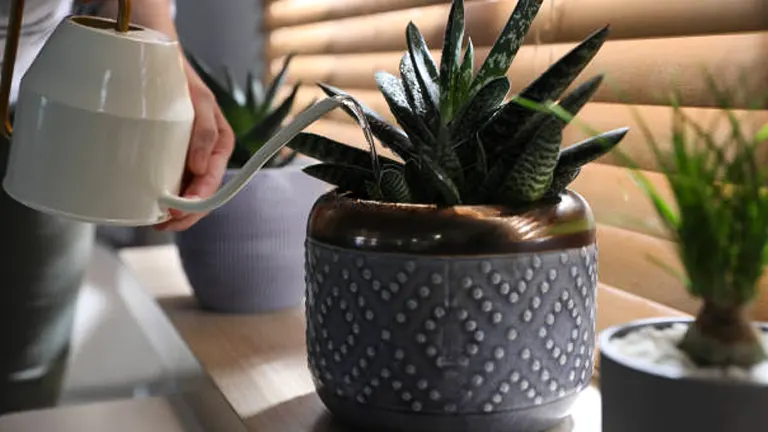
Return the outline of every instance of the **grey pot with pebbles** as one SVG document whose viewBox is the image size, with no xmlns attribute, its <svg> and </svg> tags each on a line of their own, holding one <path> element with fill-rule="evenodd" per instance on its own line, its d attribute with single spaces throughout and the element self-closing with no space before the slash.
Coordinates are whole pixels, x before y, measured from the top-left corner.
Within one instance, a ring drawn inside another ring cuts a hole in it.
<svg viewBox="0 0 768 432">
<path fill-rule="evenodd" d="M 674 432 L 685 431 L 708 432 L 754 432 L 768 429 L 768 361 L 747 370 L 736 367 L 722 368 L 701 368 L 694 365 L 676 347 L 692 319 L 667 318 L 638 321 L 605 330 L 600 336 L 600 382 L 602 397 L 602 423 L 604 432 Z M 768 325 L 760 324 L 763 337 L 768 343 Z"/>
</svg>

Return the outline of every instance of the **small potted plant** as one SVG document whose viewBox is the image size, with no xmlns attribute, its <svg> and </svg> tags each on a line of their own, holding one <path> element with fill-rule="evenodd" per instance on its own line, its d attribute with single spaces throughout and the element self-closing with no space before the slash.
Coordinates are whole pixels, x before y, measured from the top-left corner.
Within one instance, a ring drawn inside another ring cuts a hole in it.
<svg viewBox="0 0 768 432">
<path fill-rule="evenodd" d="M 610 150 L 628 131 L 622 127 L 561 150 L 562 131 L 566 123 L 548 103 L 559 99 L 558 108 L 575 115 L 596 91 L 603 77 L 597 76 L 565 92 L 606 40 L 608 28 L 596 31 L 509 101 L 507 71 L 541 4 L 541 0 L 520 0 L 484 63 L 475 72 L 472 42 L 461 55 L 465 27 L 463 0 L 452 1 L 439 69 L 415 24 L 407 25 L 407 49 L 400 64 L 400 77 L 378 72 L 375 79 L 400 127 L 389 124 L 368 108 L 362 108 L 372 133 L 398 157 L 382 157 L 370 141 L 370 151 L 349 147 L 317 134 L 301 133 L 288 146 L 323 162 L 303 169 L 309 175 L 337 186 L 315 202 L 308 225 L 306 249 L 307 301 L 307 343 L 309 363 L 319 396 L 337 417 L 363 430 L 438 431 L 543 431 L 567 417 L 570 405 L 592 378 L 597 274 L 597 255 L 593 214 L 584 198 L 566 189 L 579 173 L 580 167 Z M 329 96 L 345 94 L 339 89 L 320 85 Z"/>
<path fill-rule="evenodd" d="M 688 117 L 683 110 L 675 105 L 671 155 L 664 154 L 646 128 L 646 135 L 671 188 L 677 206 L 666 202 L 652 184 L 639 171 L 635 176 L 652 201 L 660 218 L 677 240 L 678 252 L 685 271 L 683 277 L 690 294 L 703 302 L 695 319 L 670 318 L 632 322 L 606 330 L 600 336 L 600 380 L 603 404 L 603 430 L 607 432 L 690 431 L 715 432 L 752 432 L 766 429 L 768 422 L 768 358 L 767 353 L 768 325 L 751 322 L 747 308 L 758 292 L 758 282 L 768 261 L 768 176 L 763 163 L 757 156 L 758 146 L 768 144 L 768 125 L 758 135 L 748 136 L 738 117 L 725 107 L 721 112 L 730 129 L 726 140 Z M 725 93 L 713 87 L 721 101 L 726 101 Z"/>
<path fill-rule="evenodd" d="M 304 229 L 313 202 L 328 189 L 327 185 L 303 174 L 300 169 L 310 161 L 285 148 L 272 159 L 234 199 L 187 230 L 176 235 L 176 241 L 184 270 L 201 306 L 218 312 L 251 313 L 277 310 L 300 305 L 304 295 L 303 258 Z M 246 90 L 241 89 L 227 71 L 227 79 L 223 85 L 207 66 L 189 54 L 190 62 L 213 92 L 236 136 L 236 145 L 223 182 L 228 181 L 237 171 L 280 127 L 291 110 L 299 85 L 276 107 L 272 105 L 285 79 L 291 56 L 286 58 L 282 69 L 266 90 L 260 81 L 249 75 Z"/>
</svg>

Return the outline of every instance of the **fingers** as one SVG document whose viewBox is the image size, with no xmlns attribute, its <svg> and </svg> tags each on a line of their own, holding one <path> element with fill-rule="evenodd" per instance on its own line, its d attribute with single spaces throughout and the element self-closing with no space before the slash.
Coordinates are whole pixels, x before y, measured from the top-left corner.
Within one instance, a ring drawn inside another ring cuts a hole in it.
<svg viewBox="0 0 768 432">
<path fill-rule="evenodd" d="M 213 114 L 216 123 L 217 139 L 210 153 L 206 164 L 207 169 L 203 174 L 193 176 L 184 191 L 183 196 L 190 198 L 199 197 L 206 198 L 211 196 L 217 191 L 226 172 L 228 161 L 234 146 L 234 135 L 230 126 L 220 111 L 216 109 Z M 206 215 L 202 213 L 188 214 L 172 211 L 172 219 L 155 227 L 160 230 L 179 231 L 186 230 Z"/>
<path fill-rule="evenodd" d="M 191 172 L 195 175 L 204 175 L 208 170 L 209 159 L 219 139 L 219 126 L 215 112 L 220 112 L 214 98 L 209 92 L 197 92 L 193 95 L 195 110 L 195 117 L 190 145 L 188 155 L 188 165 Z"/>
</svg>

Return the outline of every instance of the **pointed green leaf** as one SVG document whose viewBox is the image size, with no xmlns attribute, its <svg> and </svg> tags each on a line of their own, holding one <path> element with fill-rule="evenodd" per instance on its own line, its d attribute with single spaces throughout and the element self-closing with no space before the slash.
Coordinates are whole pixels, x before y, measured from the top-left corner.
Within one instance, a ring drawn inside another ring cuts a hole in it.
<svg viewBox="0 0 768 432">
<path fill-rule="evenodd" d="M 454 83 L 455 79 L 458 75 L 460 53 L 465 30 L 464 11 L 464 0 L 453 0 L 444 36 L 440 68 L 440 113 L 443 124 L 448 124 L 453 117 L 452 109 L 454 105 Z"/>
<path fill-rule="evenodd" d="M 408 203 L 412 202 L 412 196 L 402 170 L 391 167 L 382 169 L 381 176 L 380 189 L 385 199 L 390 202 L 403 203 Z"/>
<path fill-rule="evenodd" d="M 246 133 L 238 137 L 245 147 L 254 152 L 259 148 L 279 129 L 290 112 L 300 86 L 298 83 L 293 89 L 290 95 L 273 111 L 266 116 L 261 122 L 256 124 Z"/>
<path fill-rule="evenodd" d="M 403 86 L 409 105 L 415 116 L 415 122 L 418 126 L 419 135 L 429 142 L 433 141 L 432 136 L 432 131 L 439 129 L 439 113 L 428 99 L 429 95 L 422 91 L 421 85 L 409 54 L 405 53 L 401 58 L 400 67 L 400 72 L 402 79 Z"/>
<path fill-rule="evenodd" d="M 359 167 L 337 164 L 317 164 L 304 167 L 303 172 L 313 177 L 330 184 L 334 185 L 340 189 L 340 192 L 351 192 L 360 193 L 365 191 L 365 182 L 375 182 L 375 179 L 371 171 Z"/>
<path fill-rule="evenodd" d="M 544 196 L 544 198 L 551 198 L 556 197 L 563 193 L 570 184 L 577 178 L 581 171 L 581 168 L 569 169 L 560 169 L 558 166 L 555 170 L 551 184 Z"/>
<path fill-rule="evenodd" d="M 390 149 L 405 161 L 411 154 L 413 147 L 407 135 L 401 130 L 395 126 L 390 124 L 374 111 L 358 101 L 364 112 L 372 132 L 381 142 L 386 147 Z M 340 95 L 351 96 L 340 89 L 321 83 L 317 85 L 330 97 Z M 341 108 L 354 119 L 354 114 L 346 105 Z"/>
<path fill-rule="evenodd" d="M 461 204 L 461 199 L 459 191 L 457 187 L 453 182 L 445 171 L 436 163 L 426 156 L 423 156 L 421 170 L 424 180 L 438 193 L 441 198 L 441 203 L 448 205 L 456 205 Z"/>
<path fill-rule="evenodd" d="M 264 110 L 269 109 L 273 102 L 276 96 L 279 89 L 284 83 L 286 79 L 287 75 L 287 71 L 290 63 L 294 56 L 292 53 L 286 56 L 281 69 L 272 82 L 268 88 L 262 106 Z"/>
<path fill-rule="evenodd" d="M 358 167 L 370 170 L 372 169 L 372 156 L 370 152 L 338 142 L 323 136 L 311 133 L 301 132 L 292 139 L 287 146 L 292 149 L 312 158 L 316 159 L 324 163 L 339 164 Z M 379 156 L 382 160 L 382 162 L 397 166 L 402 166 L 402 164 L 385 157 Z"/>
<path fill-rule="evenodd" d="M 550 100 L 557 100 L 595 56 L 604 43 L 609 33 L 609 27 L 607 26 L 590 35 L 582 42 L 553 64 L 541 75 L 519 94 L 525 98 L 538 102 L 544 102 Z"/>
<path fill-rule="evenodd" d="M 227 89 L 214 75 L 210 68 L 199 60 L 198 58 L 190 53 L 186 54 L 190 64 L 213 94 L 223 111 L 226 111 L 238 108 L 239 106 L 237 102 L 232 96 Z"/>
<path fill-rule="evenodd" d="M 498 195 L 499 200 L 512 205 L 518 203 L 528 203 L 541 199 L 549 188 L 552 182 L 554 170 L 557 163 L 562 137 L 562 129 L 557 125 L 558 119 L 551 118 L 539 131 L 533 141 L 511 167 L 503 185 Z"/>
<path fill-rule="evenodd" d="M 518 51 L 531 25 L 541 6 L 543 0 L 519 0 L 516 6 L 474 79 L 471 89 L 471 93 L 480 89 L 488 82 L 494 79 L 505 75 Z"/>
<path fill-rule="evenodd" d="M 459 144 L 474 136 L 490 118 L 503 101 L 509 91 L 510 85 L 507 77 L 500 77 L 489 82 L 478 91 L 471 100 L 460 112 L 460 114 L 451 125 L 451 140 L 454 145 Z"/>
<path fill-rule="evenodd" d="M 393 75 L 385 72 L 376 72 L 375 77 L 378 87 L 385 99 L 392 113 L 400 125 L 407 133 L 412 143 L 423 146 L 428 142 L 420 133 L 421 129 L 417 115 L 414 113 L 409 104 L 405 88 L 401 80 Z"/>
<path fill-rule="evenodd" d="M 223 68 L 227 87 L 229 91 L 233 98 L 237 101 L 238 105 L 242 105 L 246 103 L 246 99 L 245 94 L 243 90 L 238 83 L 231 68 L 225 65 Z"/>
<path fill-rule="evenodd" d="M 424 39 L 421 33 L 413 22 L 410 22 L 407 28 L 406 35 L 410 59 L 414 67 L 415 73 L 419 83 L 423 99 L 428 102 L 428 112 L 439 120 L 439 97 L 438 70 Z"/>
<path fill-rule="evenodd" d="M 245 91 L 246 93 L 246 105 L 253 114 L 259 113 L 263 102 L 264 94 L 264 90 L 262 82 L 249 71 L 247 75 L 247 83 Z"/>
<path fill-rule="evenodd" d="M 557 170 L 571 170 L 584 165 L 595 160 L 608 152 L 621 142 L 630 129 L 625 127 L 616 129 L 587 139 L 563 149 L 560 154 L 557 166 Z"/>
<path fill-rule="evenodd" d="M 465 101 L 468 99 L 473 77 L 474 69 L 474 47 L 471 37 L 469 37 L 467 46 L 459 71 L 459 77 L 455 85 L 457 95 L 456 100 L 461 101 Z M 464 107 L 460 106 L 456 106 L 453 108 L 457 111 Z"/>
<path fill-rule="evenodd" d="M 768 141 L 768 124 L 766 124 L 759 130 L 755 137 L 755 142 L 757 143 L 761 143 L 767 141 Z"/>
</svg>

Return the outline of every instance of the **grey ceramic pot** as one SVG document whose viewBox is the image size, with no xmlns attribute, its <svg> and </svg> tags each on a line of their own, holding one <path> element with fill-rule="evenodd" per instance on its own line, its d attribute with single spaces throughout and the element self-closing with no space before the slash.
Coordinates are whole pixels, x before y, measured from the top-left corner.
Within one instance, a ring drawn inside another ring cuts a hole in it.
<svg viewBox="0 0 768 432">
<path fill-rule="evenodd" d="M 317 202 L 310 217 L 306 250 L 307 276 L 307 344 L 310 367 L 319 396 L 337 418 L 363 430 L 466 432 L 541 432 L 565 419 L 575 398 L 591 381 L 593 366 L 597 257 L 594 222 L 587 203 L 574 192 L 563 196 L 561 200 L 518 212 L 496 207 L 444 207 L 397 205 L 350 200 L 329 192 Z"/>
<path fill-rule="evenodd" d="M 94 239 L 94 229 L 92 225 L 68 220 L 35 211 L 15 201 L 4 192 L 0 191 L 0 284 L 0 345 L 2 349 L 0 356 L 0 415 L 8 412 L 51 407 L 57 403 L 66 369 L 77 298 L 91 255 Z M 0 139 L 0 179 L 5 175 L 9 144 L 6 139 Z"/>
<path fill-rule="evenodd" d="M 304 261 L 303 248 L 307 218 L 314 202 L 321 194 L 329 189 L 328 185 L 301 172 L 302 165 L 297 164 L 281 168 L 261 170 L 254 178 L 236 197 L 222 207 L 214 211 L 188 230 L 177 234 L 176 240 L 183 268 L 201 306 L 207 309 L 227 313 L 258 313 L 299 306 L 304 298 Z M 228 181 L 236 172 L 230 170 L 224 180 Z"/>
<path fill-rule="evenodd" d="M 768 385 L 676 377 L 658 367 L 635 363 L 620 356 L 610 341 L 645 326 L 664 328 L 676 323 L 690 323 L 691 319 L 674 319 L 643 320 L 605 330 L 600 336 L 600 382 L 602 398 L 602 423 L 604 432 L 675 432 L 684 431 L 707 432 L 753 432 L 766 430 L 768 422 Z M 762 324 L 761 330 L 768 333 L 768 325 Z"/>
</svg>

